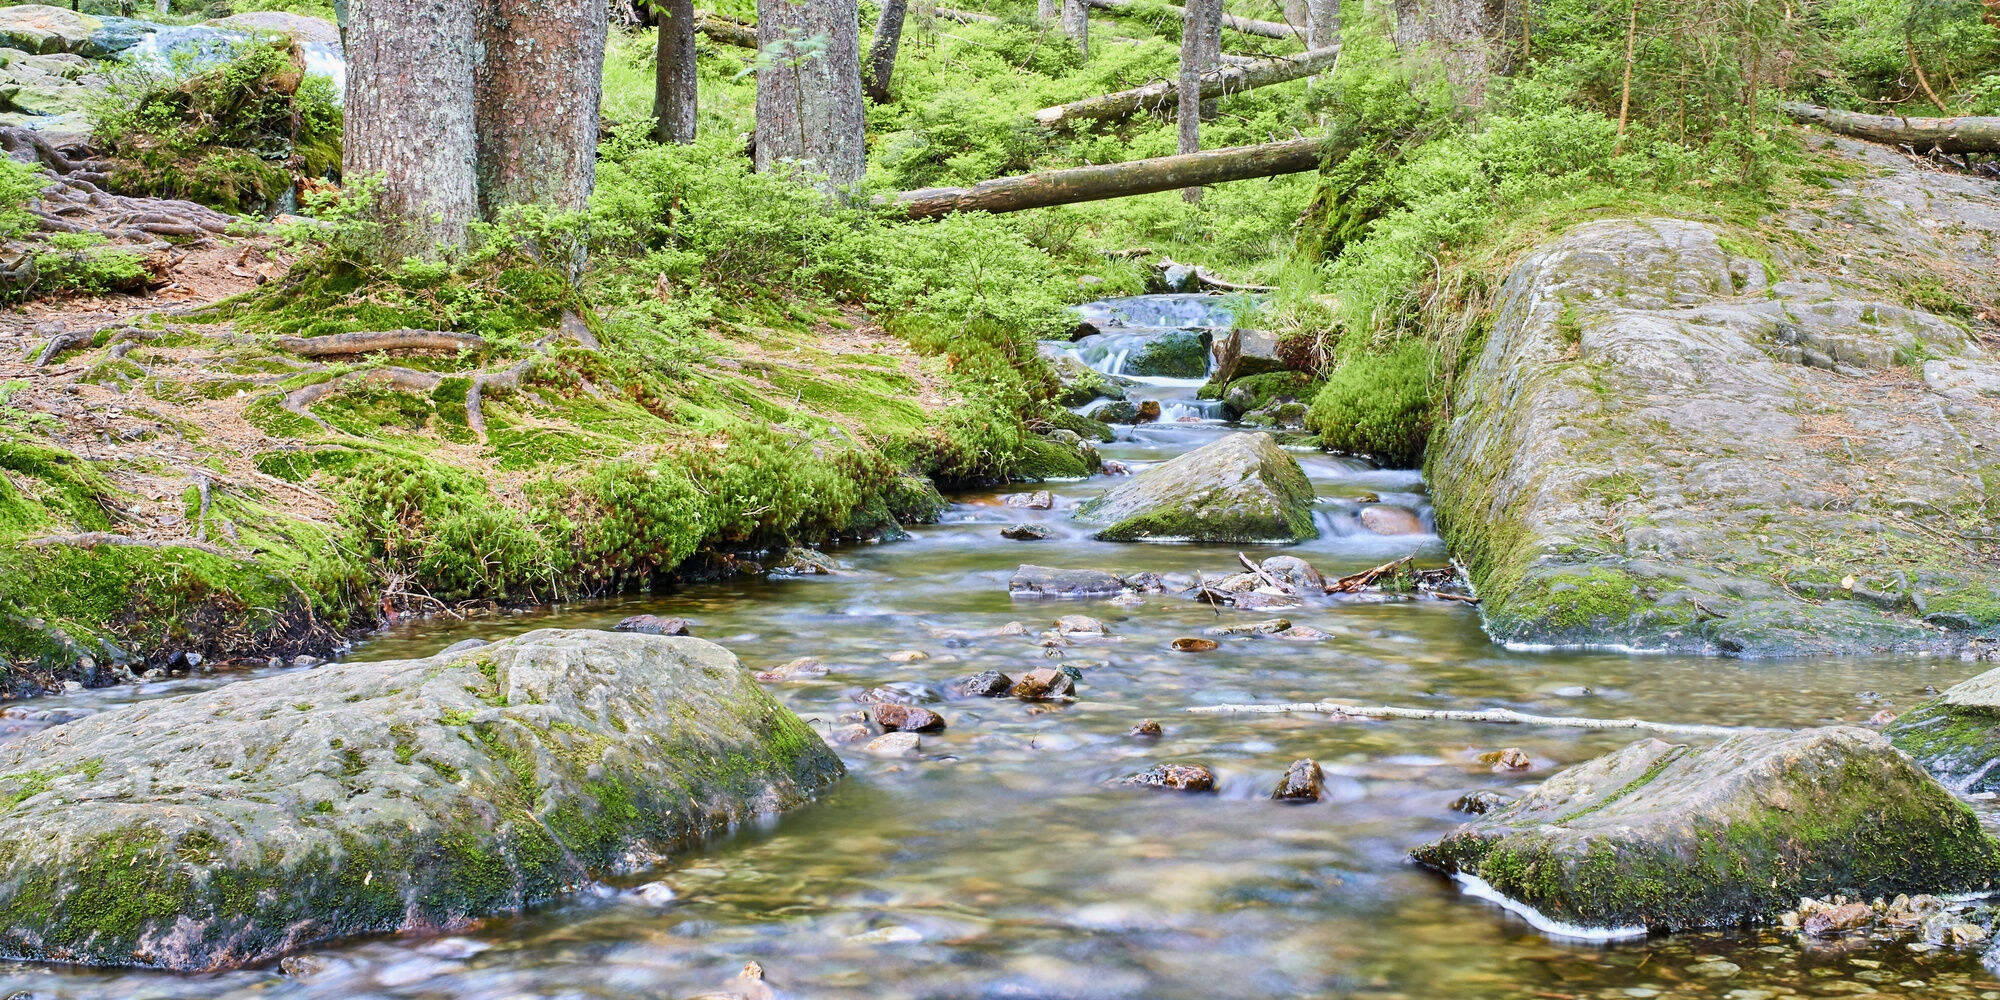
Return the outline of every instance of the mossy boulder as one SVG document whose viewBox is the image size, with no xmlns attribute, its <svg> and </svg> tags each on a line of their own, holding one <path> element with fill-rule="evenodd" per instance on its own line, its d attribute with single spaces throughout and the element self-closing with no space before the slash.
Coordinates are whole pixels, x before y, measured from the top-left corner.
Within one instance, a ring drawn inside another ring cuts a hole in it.
<svg viewBox="0 0 2000 1000">
<path fill-rule="evenodd" d="M 79 51 L 104 22 L 98 18 L 60 7 L 36 4 L 0 7 L 0 45 L 34 54 L 42 54 Z"/>
<path fill-rule="evenodd" d="M 1316 495 L 1298 462 L 1265 433 L 1237 433 L 1151 468 L 1078 507 L 1077 518 L 1107 524 L 1095 537 L 1110 541 L 1167 540 L 1233 543 L 1296 542 L 1318 536 L 1312 513 Z"/>
<path fill-rule="evenodd" d="M 1387 465 L 1406 467 L 1421 462 L 1432 425 L 1429 348 L 1422 339 L 1408 339 L 1383 354 L 1366 354 L 1350 359 L 1334 372 L 1313 400 L 1305 424 L 1320 436 L 1328 449 L 1374 458 Z"/>
<path fill-rule="evenodd" d="M 1643 926 L 1653 931 L 1726 926 L 1771 919 L 1803 897 L 1842 893 L 1859 898 L 1982 891 L 2000 878 L 2000 843 L 1983 831 L 1973 812 L 1875 732 L 1853 727 L 1830 727 L 1786 733 L 1744 734 L 1702 749 L 1648 739 L 1557 774 L 1520 800 L 1486 814 L 1411 854 L 1416 860 L 1450 874 L 1478 877 L 1502 894 L 1560 922 L 1593 927 Z"/>
<path fill-rule="evenodd" d="M 1202 378 L 1208 375 L 1210 368 L 1210 332 L 1202 329 L 1163 330 L 1145 338 L 1130 349 L 1121 370 L 1124 375 L 1152 377 Z"/>
<path fill-rule="evenodd" d="M 1964 795 L 2000 791 L 2000 668 L 1973 677 L 1904 713 L 1882 731 L 1884 736 L 1947 786 Z"/>
<path fill-rule="evenodd" d="M 51 729 L 0 749 L 0 952 L 24 959 L 210 971 L 265 960 L 291 949 L 340 936 L 449 927 L 551 898 L 607 874 L 650 864 L 703 836 L 755 816 L 795 806 L 843 772 L 840 762 L 809 727 L 762 692 L 729 651 L 695 638 L 542 629 L 478 648 L 421 660 L 344 664 L 246 681 L 196 695 L 144 702 Z"/>
</svg>

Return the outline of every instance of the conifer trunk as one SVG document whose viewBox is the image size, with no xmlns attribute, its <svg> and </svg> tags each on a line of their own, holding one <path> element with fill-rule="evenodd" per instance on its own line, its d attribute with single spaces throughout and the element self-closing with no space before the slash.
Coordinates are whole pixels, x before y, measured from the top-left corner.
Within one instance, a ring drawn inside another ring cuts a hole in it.
<svg viewBox="0 0 2000 1000">
<path fill-rule="evenodd" d="M 379 177 L 370 210 L 385 225 L 380 251 L 384 260 L 395 261 L 409 255 L 430 256 L 434 246 L 462 247 L 479 210 L 475 166 L 475 109 L 472 67 L 477 43 L 473 0 L 356 0 L 349 12 L 346 39 L 349 84 L 345 100 L 343 174 L 352 182 Z"/>
<path fill-rule="evenodd" d="M 659 30 L 656 50 L 655 139 L 660 143 L 683 144 L 692 142 L 696 135 L 697 110 L 696 21 L 692 0 L 659 0 Z"/>
<path fill-rule="evenodd" d="M 1076 46 L 1080 55 L 1087 61 L 1089 54 L 1088 23 L 1088 8 L 1082 0 L 1061 0 L 1060 9 L 1060 17 L 1063 30 Z"/>
<path fill-rule="evenodd" d="M 856 183 L 865 171 L 864 120 L 858 30 L 858 0 L 759 0 L 757 32 L 760 52 L 757 79 L 755 158 L 757 170 L 794 169 L 825 177 L 838 187 Z"/>
<path fill-rule="evenodd" d="M 907 10 L 907 0 L 882 0 L 876 30 L 868 53 L 868 73 L 865 83 L 866 96 L 878 103 L 888 103 L 891 99 L 890 86 Z"/>
<path fill-rule="evenodd" d="M 1200 121 L 1214 114 L 1215 101 L 1202 101 L 1201 76 L 1213 70 L 1220 57 L 1220 34 L 1221 0 L 1187 0 L 1183 13 L 1178 90 L 1178 152 L 1183 155 L 1200 151 Z M 1202 193 L 1200 187 L 1192 186 L 1182 190 L 1183 199 L 1190 203 L 1199 202 Z"/>
<path fill-rule="evenodd" d="M 545 205 L 560 211 L 584 210 L 594 185 L 603 58 L 608 26 L 608 7 L 602 0 L 482 0 L 478 25 L 482 54 L 474 66 L 477 123 L 478 185 L 481 210 L 488 217 L 512 205 Z"/>
<path fill-rule="evenodd" d="M 1319 49 L 1336 45 L 1340 38 L 1340 0 L 1305 0 L 1305 36 L 1307 49 Z"/>
<path fill-rule="evenodd" d="M 1038 0 L 1037 9 L 1037 17 L 1038 21 L 1045 23 L 1057 20 L 1060 5 L 1058 0 Z"/>
</svg>

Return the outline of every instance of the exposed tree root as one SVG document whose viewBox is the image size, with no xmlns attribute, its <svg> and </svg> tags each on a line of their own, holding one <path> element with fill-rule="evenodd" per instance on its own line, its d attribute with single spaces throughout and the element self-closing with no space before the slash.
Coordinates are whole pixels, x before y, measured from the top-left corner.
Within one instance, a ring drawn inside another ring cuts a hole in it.
<svg viewBox="0 0 2000 1000">
<path fill-rule="evenodd" d="M 1466 710 L 1415 709 L 1389 706 L 1360 706 L 1331 702 L 1281 704 L 1232 704 L 1190 707 L 1184 711 L 1197 714 L 1239 714 L 1318 713 L 1339 717 L 1404 719 L 1521 725 L 1606 730 L 1628 729 L 1689 736 L 1726 736 L 1763 732 L 1784 732 L 1788 730 L 1753 727 L 1666 723 L 1634 719 L 1599 719 L 1578 717 L 1529 715 L 1506 709 Z"/>
<path fill-rule="evenodd" d="M 309 406 L 354 384 L 377 382 L 408 391 L 430 393 L 448 376 L 440 373 L 419 371 L 403 368 L 385 367 L 341 375 L 329 380 L 299 388 L 285 395 L 281 404 L 288 411 L 311 420 L 330 432 L 335 429 L 309 410 Z"/>
<path fill-rule="evenodd" d="M 283 337 L 278 339 L 278 346 L 285 351 L 305 357 L 323 357 L 361 354 L 390 350 L 480 351 L 488 347 L 483 338 L 470 334 L 411 329 L 364 331 L 307 338 Z"/>
<path fill-rule="evenodd" d="M 241 561 L 249 561 L 247 557 L 200 541 L 190 540 L 154 540 L 108 532 L 89 532 L 71 535 L 49 536 L 26 540 L 19 544 L 36 548 L 67 546 L 86 548 L 104 546 L 120 546 L 150 548 L 190 548 Z"/>
<path fill-rule="evenodd" d="M 505 370 L 476 376 L 467 392 L 466 405 L 468 423 L 483 443 L 487 437 L 486 423 L 483 415 L 482 400 L 489 393 L 514 392 L 519 390 L 522 378 L 533 371 L 544 359 L 538 356 L 524 360 Z"/>
</svg>

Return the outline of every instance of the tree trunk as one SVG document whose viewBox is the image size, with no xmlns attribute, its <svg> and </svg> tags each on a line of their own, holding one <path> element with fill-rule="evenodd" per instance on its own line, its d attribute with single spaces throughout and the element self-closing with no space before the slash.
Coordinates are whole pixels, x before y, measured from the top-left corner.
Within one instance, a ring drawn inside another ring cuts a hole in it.
<svg viewBox="0 0 2000 1000">
<path fill-rule="evenodd" d="M 513 205 L 543 205 L 565 212 L 585 210 L 594 185 L 602 69 L 607 30 L 607 7 L 603 0 L 484 0 L 479 32 L 484 54 L 475 68 L 479 201 L 487 218 Z"/>
<path fill-rule="evenodd" d="M 1917 118 L 1875 115 L 1835 110 L 1807 104 L 1786 102 L 1778 106 L 1782 112 L 1797 120 L 1820 125 L 1832 131 L 1862 139 L 1910 147 L 1918 153 L 2000 153 L 2000 117 Z"/>
<path fill-rule="evenodd" d="M 1317 49 L 1331 47 L 1338 44 L 1340 37 L 1340 0 L 1305 0 L 1306 15 L 1305 34 L 1307 49 Z"/>
<path fill-rule="evenodd" d="M 859 181 L 865 170 L 863 92 L 861 84 L 857 0 L 759 0 L 755 160 L 760 173 L 787 168 L 825 177 L 841 188 Z"/>
<path fill-rule="evenodd" d="M 1288 24 L 1240 17 L 1224 14 L 1221 19 L 1223 27 L 1243 33 L 1272 38 L 1285 39 L 1297 37 L 1297 33 Z M 1079 0 L 1084 6 L 1120 12 L 1130 10 L 1133 6 L 1133 0 Z M 1162 3 L 1162 9 L 1177 15 L 1184 15 L 1183 7 Z"/>
<path fill-rule="evenodd" d="M 463 247 L 469 223 L 478 218 L 473 70 L 477 42 L 472 0 L 357 0 L 350 12 L 347 36 L 348 86 L 345 102 L 343 173 L 351 182 L 378 177 L 370 209 L 385 226 L 380 251 L 384 260 L 393 262 L 409 255 L 431 256 L 434 246 Z"/>
<path fill-rule="evenodd" d="M 658 14 L 659 27 L 656 54 L 656 88 L 654 102 L 655 140 L 662 143 L 683 144 L 692 142 L 696 135 L 698 89 L 697 84 L 695 31 L 696 23 L 692 0 L 662 0 Z"/>
<path fill-rule="evenodd" d="M 1220 54 L 1219 26 L 1222 0 L 1188 0 L 1184 10 L 1179 63 L 1178 98 L 1178 153 L 1191 154 L 1200 151 L 1200 121 L 1214 113 L 1215 101 L 1203 101 L 1202 76 L 1213 73 Z M 1189 203 L 1198 203 L 1201 197 L 1201 188 L 1192 186 L 1183 190 L 1183 199 Z"/>
<path fill-rule="evenodd" d="M 1316 170 L 1320 163 L 1320 139 L 1306 138 L 1274 143 L 1111 164 L 1089 166 L 987 180 L 968 188 L 933 188 L 900 193 L 885 200 L 900 206 L 911 219 L 935 218 L 957 211 L 1011 212 L 1041 207 L 1137 195 L 1224 182 Z"/>
<path fill-rule="evenodd" d="M 1518 14 L 1522 0 L 1394 0 L 1396 19 L 1394 36 L 1397 47 L 1407 53 L 1424 46 L 1441 64 L 1444 76 L 1457 88 L 1468 105 L 1481 105 L 1487 81 L 1497 68 L 1500 40 L 1512 13 Z"/>
<path fill-rule="evenodd" d="M 867 96 L 878 103 L 887 103 L 891 100 L 890 85 L 907 9 L 907 0 L 883 0 L 874 36 L 868 54 Z"/>
<path fill-rule="evenodd" d="M 1060 9 L 1061 24 L 1066 35 L 1073 41 L 1082 57 L 1087 61 L 1089 54 L 1088 21 L 1088 6 L 1081 0 L 1061 0 Z"/>
<path fill-rule="evenodd" d="M 1037 20 L 1045 24 L 1057 20 L 1060 5 L 1059 0 L 1038 0 L 1037 7 Z"/>
<path fill-rule="evenodd" d="M 1037 111 L 1037 123 L 1052 128 L 1068 128 L 1085 121 L 1120 121 L 1140 113 L 1165 108 L 1176 100 L 1179 88 L 1176 82 L 1167 80 L 1124 91 L 1093 97 Z M 1304 78 L 1331 67 L 1337 62 L 1341 48 L 1337 45 L 1288 57 L 1261 61 L 1254 65 L 1229 66 L 1201 76 L 1201 92 L 1205 99 Z"/>
</svg>

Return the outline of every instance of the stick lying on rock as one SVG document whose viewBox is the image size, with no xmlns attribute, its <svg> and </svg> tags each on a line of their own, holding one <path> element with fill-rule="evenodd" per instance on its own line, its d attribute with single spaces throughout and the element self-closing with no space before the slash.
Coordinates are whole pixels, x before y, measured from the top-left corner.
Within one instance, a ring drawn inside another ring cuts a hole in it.
<svg viewBox="0 0 2000 1000">
<path fill-rule="evenodd" d="M 1689 736 L 1725 736 L 1762 732 L 1787 732 L 1791 730 L 1717 725 L 1665 723 L 1634 719 L 1598 719 L 1577 717 L 1529 715 L 1506 709 L 1460 710 L 1417 709 L 1388 706 L 1360 706 L 1331 702 L 1282 704 L 1233 704 L 1188 707 L 1185 711 L 1195 714 L 1253 714 L 1318 713 L 1344 717 L 1405 719 L 1523 725 L 1604 730 L 1628 729 Z"/>
</svg>

